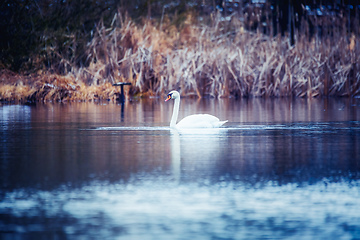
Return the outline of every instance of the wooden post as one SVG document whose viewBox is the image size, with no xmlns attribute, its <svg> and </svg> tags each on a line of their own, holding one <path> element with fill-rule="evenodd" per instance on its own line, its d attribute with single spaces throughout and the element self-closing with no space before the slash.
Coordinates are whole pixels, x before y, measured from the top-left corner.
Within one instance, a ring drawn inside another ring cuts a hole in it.
<svg viewBox="0 0 360 240">
<path fill-rule="evenodd" d="M 124 91 L 123 87 L 124 89 L 124 85 L 131 85 L 131 83 L 127 82 L 119 82 L 112 85 L 115 86 L 120 86 L 121 88 L 120 99 L 121 103 L 124 103 L 125 99 Z"/>
</svg>

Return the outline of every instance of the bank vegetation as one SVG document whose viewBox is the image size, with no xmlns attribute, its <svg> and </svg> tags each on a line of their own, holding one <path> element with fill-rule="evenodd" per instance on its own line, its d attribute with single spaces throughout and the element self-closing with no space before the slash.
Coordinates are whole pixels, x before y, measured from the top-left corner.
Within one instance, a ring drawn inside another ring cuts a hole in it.
<svg viewBox="0 0 360 240">
<path fill-rule="evenodd" d="M 280 34 L 274 30 L 273 19 L 264 12 L 256 12 L 260 17 L 252 19 L 251 15 L 232 13 L 226 16 L 215 10 L 207 16 L 200 16 L 189 10 L 176 18 L 163 14 L 157 18 L 142 18 L 135 20 L 119 9 L 107 20 L 101 19 L 87 33 L 87 38 L 79 38 L 78 34 L 67 32 L 44 32 L 41 41 L 42 47 L 34 54 L 29 52 L 27 61 L 23 61 L 18 71 L 12 69 L 11 63 L 2 60 L 0 74 L 0 100 L 29 102 L 44 101 L 71 101 L 116 100 L 121 89 L 111 85 L 118 82 L 131 82 L 131 87 L 125 87 L 128 99 L 135 96 L 164 96 L 169 90 L 177 89 L 185 96 L 210 97 L 283 97 L 360 96 L 360 57 L 359 32 L 349 30 L 349 23 L 346 16 L 337 15 L 324 17 L 308 16 L 302 18 L 300 27 L 294 30 L 294 42 L 290 41 L 290 33 Z M 352 23 L 352 29 L 359 29 L 358 21 Z"/>
</svg>

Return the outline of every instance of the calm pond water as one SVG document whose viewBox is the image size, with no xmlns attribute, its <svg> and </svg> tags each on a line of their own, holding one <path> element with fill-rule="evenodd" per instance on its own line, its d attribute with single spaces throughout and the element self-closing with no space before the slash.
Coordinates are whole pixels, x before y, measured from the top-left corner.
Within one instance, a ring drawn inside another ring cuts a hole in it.
<svg viewBox="0 0 360 240">
<path fill-rule="evenodd" d="M 209 113 L 229 121 L 222 129 L 182 131 L 178 132 L 168 128 L 174 102 L 166 102 L 162 99 L 151 99 L 126 102 L 124 106 L 112 103 L 81 103 L 22 105 L 0 105 L 0 239 L 278 239 L 360 239 L 360 99 L 254 99 L 229 99 L 182 99 L 179 118 L 195 113 Z"/>
</svg>

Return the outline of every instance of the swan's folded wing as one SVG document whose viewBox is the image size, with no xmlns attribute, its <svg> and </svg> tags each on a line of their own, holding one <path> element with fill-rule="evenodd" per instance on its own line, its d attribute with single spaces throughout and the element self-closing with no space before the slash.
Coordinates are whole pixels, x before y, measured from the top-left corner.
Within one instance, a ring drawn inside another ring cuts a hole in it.
<svg viewBox="0 0 360 240">
<path fill-rule="evenodd" d="M 186 117 L 179 122 L 176 126 L 178 128 L 215 128 L 219 127 L 228 121 L 221 121 L 216 117 L 212 115 L 206 114 L 194 114 L 196 115 L 191 115 Z"/>
</svg>

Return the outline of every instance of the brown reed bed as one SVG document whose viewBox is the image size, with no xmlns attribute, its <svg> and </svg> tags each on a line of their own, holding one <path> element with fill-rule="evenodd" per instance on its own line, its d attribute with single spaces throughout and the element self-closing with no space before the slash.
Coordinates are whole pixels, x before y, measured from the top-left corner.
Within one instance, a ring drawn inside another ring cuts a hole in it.
<svg viewBox="0 0 360 240">
<path fill-rule="evenodd" d="M 128 19 L 123 20 L 118 14 L 114 19 L 120 23 L 109 28 L 99 24 L 97 32 L 88 46 L 89 67 L 79 72 L 87 82 L 98 81 L 102 79 L 112 82 L 120 81 L 125 79 L 133 84 L 130 93 L 137 93 L 155 95 L 161 95 L 171 89 L 181 89 L 184 95 L 223 97 L 234 96 L 274 96 L 278 97 L 289 96 L 309 97 L 322 96 L 354 96 L 359 94 L 360 80 L 359 71 L 360 49 L 354 34 L 349 39 L 343 31 L 335 35 L 319 37 L 315 36 L 309 42 L 309 36 L 306 31 L 298 32 L 296 44 L 291 47 L 287 37 L 272 37 L 256 32 L 245 31 L 240 21 L 234 15 L 230 22 L 222 22 L 220 15 L 214 18 L 212 26 L 192 24 L 191 14 L 180 30 L 169 24 L 161 23 L 159 28 L 149 21 L 145 22 L 140 28 Z"/>
<path fill-rule="evenodd" d="M 9 82 L 6 78 L 14 79 L 18 76 L 7 77 L 8 72 L 2 72 L 0 86 L 0 100 L 38 101 L 73 101 L 84 100 L 88 101 L 98 99 L 115 100 L 119 90 L 112 86 L 112 83 L 126 81 L 132 84 L 127 94 L 131 96 L 137 94 L 145 96 L 160 96 L 172 89 L 179 89 L 184 96 L 239 97 L 277 97 L 358 96 L 360 92 L 360 48 L 357 35 L 345 31 L 346 27 L 341 25 L 326 36 L 309 36 L 307 22 L 303 22 L 303 28 L 297 31 L 295 45 L 290 45 L 287 37 L 265 35 L 258 30 L 254 32 L 244 30 L 244 25 L 235 14 L 228 21 L 223 21 L 220 15 L 214 15 L 208 25 L 197 23 L 191 13 L 181 26 L 175 26 L 166 17 L 159 22 L 147 20 L 140 25 L 118 13 L 114 16 L 111 26 L 106 26 L 100 22 L 86 48 L 86 63 L 81 66 L 57 53 L 62 61 L 52 65 L 52 71 L 62 70 L 66 69 L 66 76 L 54 74 L 41 74 L 23 77 Z"/>
<path fill-rule="evenodd" d="M 86 85 L 81 81 L 77 81 L 72 75 L 63 76 L 56 74 L 38 74 L 24 75 L 16 74 L 7 70 L 2 70 L 0 73 L 0 101 L 22 103 L 49 102 L 63 102 L 86 101 L 115 101 L 119 96 L 119 90 L 108 82 L 100 85 Z"/>
</svg>

